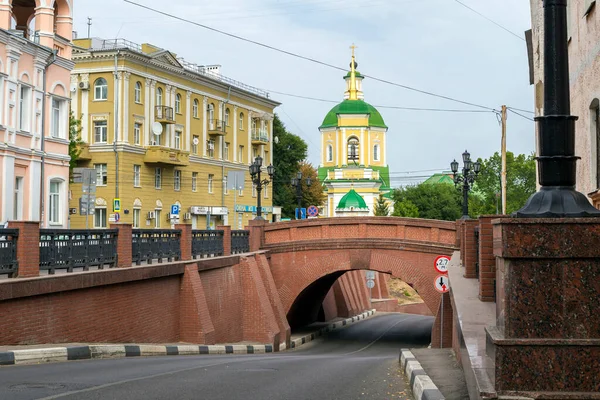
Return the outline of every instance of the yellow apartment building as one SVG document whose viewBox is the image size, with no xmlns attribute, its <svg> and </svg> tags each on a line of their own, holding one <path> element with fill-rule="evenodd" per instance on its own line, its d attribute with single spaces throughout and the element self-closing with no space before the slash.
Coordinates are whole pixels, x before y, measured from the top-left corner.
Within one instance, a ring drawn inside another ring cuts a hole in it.
<svg viewBox="0 0 600 400">
<path fill-rule="evenodd" d="M 76 117 L 81 119 L 81 138 L 83 143 L 77 167 L 96 169 L 96 193 L 90 195 L 96 210 L 87 218 L 89 227 L 103 228 L 116 221 L 130 223 L 139 228 L 169 228 L 175 222 L 192 224 L 198 230 L 225 224 L 239 230 L 255 217 L 257 198 L 249 173 L 249 165 L 258 156 L 263 157 L 263 168 L 272 163 L 273 112 L 279 103 L 270 99 L 268 93 L 221 75 L 219 65 L 203 66 L 188 62 L 169 51 L 149 44 L 140 45 L 121 39 L 109 41 L 95 38 L 74 40 L 73 59 L 75 66 L 71 76 L 72 109 Z M 86 228 L 86 217 L 80 214 L 80 198 L 87 198 L 80 183 L 72 183 L 70 193 L 71 228 Z M 268 220 L 273 218 L 272 187 L 268 186 L 262 193 L 263 216 Z M 171 213 L 173 204 L 181 210 L 177 221 Z"/>
</svg>

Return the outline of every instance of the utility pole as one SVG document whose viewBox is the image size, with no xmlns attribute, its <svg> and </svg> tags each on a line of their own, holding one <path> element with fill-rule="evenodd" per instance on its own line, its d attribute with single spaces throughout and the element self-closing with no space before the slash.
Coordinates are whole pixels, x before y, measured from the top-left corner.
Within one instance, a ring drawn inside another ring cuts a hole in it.
<svg viewBox="0 0 600 400">
<path fill-rule="evenodd" d="M 90 17 L 86 18 L 88 19 L 87 26 L 88 24 L 88 31 L 87 38 L 89 39 L 91 34 L 92 18 Z"/>
<path fill-rule="evenodd" d="M 501 149 L 501 184 L 502 206 L 502 214 L 505 215 L 506 213 L 507 198 L 506 189 L 507 185 L 506 176 L 506 135 L 507 113 L 507 109 L 506 105 L 503 105 L 501 111 L 502 128 Z"/>
</svg>

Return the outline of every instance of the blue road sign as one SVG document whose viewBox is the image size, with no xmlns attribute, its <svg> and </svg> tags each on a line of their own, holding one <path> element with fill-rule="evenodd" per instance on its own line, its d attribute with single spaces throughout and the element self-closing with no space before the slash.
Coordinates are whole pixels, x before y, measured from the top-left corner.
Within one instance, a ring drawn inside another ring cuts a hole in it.
<svg viewBox="0 0 600 400">
<path fill-rule="evenodd" d="M 179 215 L 180 211 L 180 206 L 175 204 L 171 206 L 171 211 L 170 213 L 174 215 Z"/>
<path fill-rule="evenodd" d="M 307 217 L 307 209 L 305 208 L 296 208 L 295 211 L 295 215 L 296 219 L 306 219 Z"/>
</svg>

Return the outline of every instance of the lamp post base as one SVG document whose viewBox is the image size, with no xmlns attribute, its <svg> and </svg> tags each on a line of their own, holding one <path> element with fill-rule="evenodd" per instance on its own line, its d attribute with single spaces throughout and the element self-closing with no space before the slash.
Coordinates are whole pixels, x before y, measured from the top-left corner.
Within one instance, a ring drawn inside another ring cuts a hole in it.
<svg viewBox="0 0 600 400">
<path fill-rule="evenodd" d="M 559 186 L 543 187 L 537 192 L 530 197 L 524 207 L 514 213 L 513 216 L 519 218 L 575 218 L 600 217 L 600 211 L 592 206 L 587 198 L 582 193 L 578 192 L 571 187 Z"/>
<path fill-rule="evenodd" d="M 264 220 L 266 219 L 261 216 L 257 216 L 253 219 L 256 220 L 257 220 L 266 221 Z"/>
</svg>

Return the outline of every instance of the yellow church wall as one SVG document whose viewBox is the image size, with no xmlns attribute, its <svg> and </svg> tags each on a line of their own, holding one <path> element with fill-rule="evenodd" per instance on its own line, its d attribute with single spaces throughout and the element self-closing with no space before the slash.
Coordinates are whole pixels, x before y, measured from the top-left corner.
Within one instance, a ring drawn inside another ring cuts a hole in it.
<svg viewBox="0 0 600 400">
<path fill-rule="evenodd" d="M 343 127 L 350 127 L 365 126 L 365 127 L 369 125 L 368 118 L 368 116 L 360 116 L 362 117 L 354 116 L 338 116 L 338 122 L 339 120 L 338 126 Z"/>
</svg>

